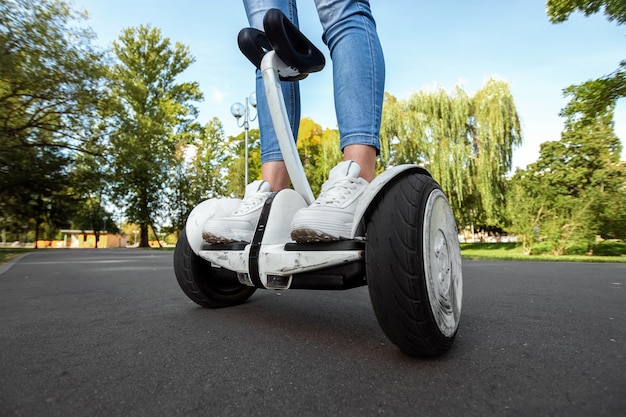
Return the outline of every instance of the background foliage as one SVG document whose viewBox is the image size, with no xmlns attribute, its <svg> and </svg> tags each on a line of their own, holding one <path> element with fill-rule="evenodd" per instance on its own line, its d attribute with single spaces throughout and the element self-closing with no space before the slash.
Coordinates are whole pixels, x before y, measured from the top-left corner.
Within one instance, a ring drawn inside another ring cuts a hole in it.
<svg viewBox="0 0 626 417">
<path fill-rule="evenodd" d="M 158 28 L 143 26 L 126 28 L 108 50 L 99 50 L 92 45 L 94 34 L 83 26 L 84 16 L 62 0 L 0 0 L 0 227 L 3 241 L 57 237 L 61 227 L 99 232 L 122 229 L 142 246 L 165 233 L 178 233 L 194 206 L 204 199 L 227 195 L 241 197 L 245 186 L 244 171 L 248 164 L 250 181 L 261 177 L 259 130 L 249 130 L 249 159 L 244 158 L 244 133 L 227 138 L 218 118 L 200 126 L 196 105 L 203 97 L 197 82 L 181 81 L 195 60 L 188 47 L 163 36 Z M 569 101 L 563 110 L 564 128 L 560 141 L 542 143 L 538 161 L 511 174 L 512 153 L 522 140 L 519 116 L 507 81 L 491 79 L 479 90 L 471 94 L 456 86 L 451 92 L 437 86 L 417 93 L 402 101 L 386 93 L 381 133 L 382 147 L 377 170 L 396 164 L 417 163 L 426 166 L 448 195 L 460 227 L 512 233 L 519 237 L 524 253 L 548 251 L 554 254 L 600 250 L 597 238 L 626 240 L 626 165 L 620 159 L 621 145 L 613 130 L 614 104 L 626 95 L 626 63 L 621 61 L 613 72 L 563 89 Z M 332 167 L 341 160 L 338 130 L 325 129 L 310 119 L 301 119 L 297 147 L 316 195 Z M 547 16 L 552 22 L 565 24 L 571 13 L 601 13 L 618 25 L 626 23 L 626 3 L 621 0 L 547 0 Z"/>
</svg>

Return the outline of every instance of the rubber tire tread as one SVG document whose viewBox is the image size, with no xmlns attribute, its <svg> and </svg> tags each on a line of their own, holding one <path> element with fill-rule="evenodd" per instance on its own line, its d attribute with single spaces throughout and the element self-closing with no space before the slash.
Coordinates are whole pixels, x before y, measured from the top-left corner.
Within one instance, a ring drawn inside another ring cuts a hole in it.
<svg viewBox="0 0 626 417">
<path fill-rule="evenodd" d="M 238 282 L 235 272 L 211 267 L 210 263 L 200 257 L 193 252 L 188 242 L 184 228 L 179 237 L 174 253 L 174 269 L 177 281 L 184 293 L 194 302 L 204 307 L 213 308 L 219 308 L 237 305 L 243 303 L 255 292 L 256 288 L 247 286 Z"/>
<path fill-rule="evenodd" d="M 441 187 L 430 176 L 414 172 L 401 175 L 380 192 L 367 218 L 365 260 L 369 293 L 377 319 L 383 331 L 390 341 L 400 348 L 403 353 L 413 356 L 430 357 L 439 355 L 449 350 L 455 340 L 456 332 L 450 338 L 443 335 L 436 324 L 430 306 L 422 256 L 424 215 L 427 201 L 431 192 Z"/>
</svg>

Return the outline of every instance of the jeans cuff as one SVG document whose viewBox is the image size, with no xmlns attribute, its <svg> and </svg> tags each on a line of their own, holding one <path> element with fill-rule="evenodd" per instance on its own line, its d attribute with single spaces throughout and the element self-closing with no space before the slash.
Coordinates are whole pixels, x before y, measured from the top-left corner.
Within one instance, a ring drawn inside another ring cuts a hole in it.
<svg viewBox="0 0 626 417">
<path fill-rule="evenodd" d="M 355 134 L 347 136 L 340 138 L 340 144 L 342 152 L 346 146 L 351 145 L 366 145 L 373 146 L 376 150 L 377 156 L 380 152 L 380 142 L 379 137 L 359 134 Z"/>
<path fill-rule="evenodd" d="M 283 161 L 284 159 L 281 152 L 279 151 L 272 151 L 274 152 L 270 152 L 262 154 L 261 155 L 261 163 L 271 162 L 276 161 Z"/>
</svg>

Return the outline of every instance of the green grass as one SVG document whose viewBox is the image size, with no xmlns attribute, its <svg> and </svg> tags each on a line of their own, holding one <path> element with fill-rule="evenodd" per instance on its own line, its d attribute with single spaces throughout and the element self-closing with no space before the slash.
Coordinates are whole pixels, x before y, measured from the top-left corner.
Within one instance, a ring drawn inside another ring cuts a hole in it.
<svg viewBox="0 0 626 417">
<path fill-rule="evenodd" d="M 569 249 L 567 253 L 561 256 L 554 256 L 550 254 L 549 247 L 544 244 L 538 244 L 533 247 L 533 254 L 529 255 L 525 255 L 522 251 L 521 245 L 514 243 L 461 243 L 461 254 L 464 259 L 479 260 L 509 260 L 532 261 L 554 261 L 577 262 L 615 262 L 626 263 L 626 242 L 620 241 L 606 241 L 593 246 L 593 255 L 586 255 L 587 249 L 580 247 L 574 247 Z"/>
<path fill-rule="evenodd" d="M 0 265 L 5 263 L 19 256 L 28 252 L 32 251 L 32 249 L 18 248 L 0 248 Z"/>
</svg>

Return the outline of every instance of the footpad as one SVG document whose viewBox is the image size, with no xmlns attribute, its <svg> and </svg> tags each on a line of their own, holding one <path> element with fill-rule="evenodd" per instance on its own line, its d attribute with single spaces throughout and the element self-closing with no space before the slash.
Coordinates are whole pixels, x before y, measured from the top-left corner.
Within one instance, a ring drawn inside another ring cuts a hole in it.
<svg viewBox="0 0 626 417">
<path fill-rule="evenodd" d="M 335 251 L 358 250 L 365 250 L 365 241 L 361 240 L 339 240 L 341 241 L 327 242 L 305 243 L 287 243 L 284 248 L 285 251 Z"/>
<path fill-rule="evenodd" d="M 232 242 L 234 243 L 218 244 L 214 244 L 204 243 L 200 250 L 204 251 L 243 251 L 248 244 L 245 242 Z"/>
</svg>

